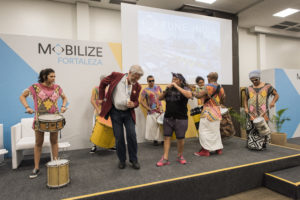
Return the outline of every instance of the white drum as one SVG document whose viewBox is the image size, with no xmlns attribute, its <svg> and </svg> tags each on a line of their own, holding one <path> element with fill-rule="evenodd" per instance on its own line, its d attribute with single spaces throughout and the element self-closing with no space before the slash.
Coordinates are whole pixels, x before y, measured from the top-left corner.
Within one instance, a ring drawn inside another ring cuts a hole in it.
<svg viewBox="0 0 300 200">
<path fill-rule="evenodd" d="M 157 119 L 157 123 L 161 125 L 163 125 L 164 115 L 166 113 L 163 113 L 159 115 Z"/>
<path fill-rule="evenodd" d="M 223 115 L 227 113 L 228 113 L 228 109 L 226 108 L 220 108 L 221 114 L 222 115 Z"/>
<path fill-rule="evenodd" d="M 265 136 L 271 133 L 271 131 L 267 123 L 263 117 L 258 117 L 254 119 L 253 122 L 254 125 L 258 131 L 261 136 Z"/>
<path fill-rule="evenodd" d="M 69 161 L 65 159 L 60 159 L 62 160 L 55 160 L 51 161 L 46 164 L 47 168 L 47 175 L 48 179 L 47 186 L 50 188 L 57 188 L 65 186 L 70 182 L 69 173 Z"/>
</svg>

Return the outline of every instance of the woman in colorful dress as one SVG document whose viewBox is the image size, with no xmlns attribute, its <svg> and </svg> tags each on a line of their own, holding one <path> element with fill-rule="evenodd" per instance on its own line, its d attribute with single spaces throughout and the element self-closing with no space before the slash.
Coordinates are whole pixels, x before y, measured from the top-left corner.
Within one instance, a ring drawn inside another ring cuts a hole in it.
<svg viewBox="0 0 300 200">
<path fill-rule="evenodd" d="M 246 88 L 246 97 L 244 101 L 245 112 L 249 115 L 249 120 L 247 120 L 247 124 L 246 128 L 247 134 L 247 145 L 249 149 L 256 150 L 265 150 L 266 146 L 270 139 L 270 135 L 261 136 L 258 131 L 253 124 L 253 120 L 259 116 L 263 117 L 268 124 L 269 118 L 269 112 L 268 108 L 273 108 L 278 100 L 279 96 L 275 88 L 271 84 L 262 82 L 260 81 L 261 75 L 260 70 L 256 70 L 249 73 L 250 81 L 254 84 Z M 272 102 L 268 105 L 270 95 L 274 96 Z"/>
<path fill-rule="evenodd" d="M 199 136 L 199 141 L 202 148 L 199 152 L 195 152 L 194 155 L 199 156 L 210 156 L 210 152 L 216 151 L 219 156 L 222 152 L 223 146 L 220 133 L 220 121 L 222 120 L 222 116 L 220 110 L 220 105 L 224 103 L 225 97 L 225 92 L 223 88 L 217 83 L 218 77 L 217 72 L 212 72 L 207 75 L 208 80 L 208 84 L 205 85 L 203 90 L 198 93 L 193 94 L 198 98 L 203 98 L 204 105 L 203 106 L 203 110 L 200 117 Z"/>
<path fill-rule="evenodd" d="M 55 72 L 52 68 L 48 68 L 41 71 L 39 75 L 38 83 L 32 85 L 24 91 L 20 97 L 20 100 L 26 110 L 26 112 L 31 114 L 35 113 L 33 128 L 35 131 L 35 136 L 34 159 L 34 168 L 32 172 L 29 177 L 32 178 L 36 178 L 39 173 L 39 165 L 42 147 L 44 139 L 44 133 L 38 130 L 37 120 L 40 115 L 45 114 L 59 114 L 58 104 L 57 103 L 60 96 L 63 101 L 60 111 L 63 114 L 66 110 L 67 99 L 62 89 L 59 85 L 55 84 Z M 58 132 L 50 132 L 50 140 L 53 158 L 54 159 L 58 159 Z M 26 99 L 29 95 L 32 96 L 34 103 L 34 110 L 29 106 Z"/>
<path fill-rule="evenodd" d="M 162 142 L 163 140 L 163 134 L 160 128 L 160 126 L 157 122 L 157 119 L 163 111 L 162 105 L 160 99 L 159 101 L 159 96 L 162 92 L 160 86 L 154 84 L 154 76 L 150 75 L 147 77 L 148 87 L 144 88 L 141 94 L 140 104 L 147 110 L 146 127 L 145 135 L 145 139 L 152 141 L 153 141 L 154 146 L 158 146 L 158 142 Z"/>
</svg>

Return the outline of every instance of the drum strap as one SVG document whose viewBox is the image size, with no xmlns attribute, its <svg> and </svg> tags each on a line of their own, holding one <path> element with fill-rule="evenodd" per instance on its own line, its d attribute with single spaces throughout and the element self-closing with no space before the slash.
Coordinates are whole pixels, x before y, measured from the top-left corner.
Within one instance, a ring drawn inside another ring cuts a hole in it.
<svg viewBox="0 0 300 200">
<path fill-rule="evenodd" d="M 205 100 L 202 106 L 194 108 L 195 109 L 191 109 L 190 114 L 192 116 L 199 114 L 201 114 L 203 110 L 204 104 L 208 102 L 212 97 L 218 93 L 219 93 L 220 89 L 220 85 L 218 85 L 216 90 L 209 98 L 205 99 Z"/>
<path fill-rule="evenodd" d="M 206 103 L 213 97 L 218 93 L 219 93 L 220 89 L 220 85 L 218 85 L 216 90 L 209 98 L 205 99 L 204 103 L 202 104 L 204 105 Z"/>
</svg>

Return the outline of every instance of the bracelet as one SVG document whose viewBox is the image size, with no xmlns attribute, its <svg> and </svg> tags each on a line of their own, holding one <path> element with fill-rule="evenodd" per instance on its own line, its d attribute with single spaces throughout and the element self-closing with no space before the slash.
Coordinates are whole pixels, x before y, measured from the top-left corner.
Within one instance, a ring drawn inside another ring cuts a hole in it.
<svg viewBox="0 0 300 200">
<path fill-rule="evenodd" d="M 65 108 L 67 107 L 64 106 L 60 106 Z"/>
<path fill-rule="evenodd" d="M 25 109 L 29 108 L 31 107 L 27 105 L 26 107 L 25 105 Z"/>
</svg>

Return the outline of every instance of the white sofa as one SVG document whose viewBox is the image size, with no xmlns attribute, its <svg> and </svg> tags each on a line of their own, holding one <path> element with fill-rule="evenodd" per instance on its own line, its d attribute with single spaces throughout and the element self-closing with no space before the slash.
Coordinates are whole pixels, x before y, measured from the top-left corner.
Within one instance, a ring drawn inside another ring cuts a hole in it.
<svg viewBox="0 0 300 200">
<path fill-rule="evenodd" d="M 4 146 L 3 135 L 3 124 L 0 124 L 0 148 L 1 150 Z"/>
<path fill-rule="evenodd" d="M 33 129 L 32 128 L 33 122 L 33 118 L 23 118 L 20 123 L 18 123 L 15 125 L 11 127 L 11 141 L 12 161 L 12 169 L 17 169 L 23 159 L 23 150 L 29 149 L 33 149 L 35 145 L 35 133 Z M 43 152 L 45 149 L 49 149 L 51 153 L 51 148 L 49 136 L 49 133 L 45 133 L 44 141 L 43 146 Z"/>
<path fill-rule="evenodd" d="M 4 154 L 8 153 L 9 152 L 5 149 L 4 148 L 3 133 L 3 124 L 0 124 L 0 166 L 4 161 Z"/>
</svg>

